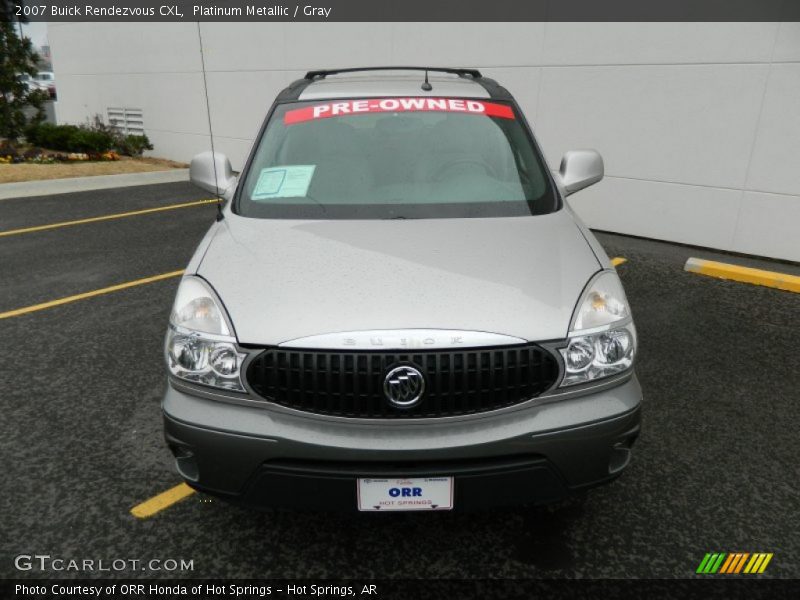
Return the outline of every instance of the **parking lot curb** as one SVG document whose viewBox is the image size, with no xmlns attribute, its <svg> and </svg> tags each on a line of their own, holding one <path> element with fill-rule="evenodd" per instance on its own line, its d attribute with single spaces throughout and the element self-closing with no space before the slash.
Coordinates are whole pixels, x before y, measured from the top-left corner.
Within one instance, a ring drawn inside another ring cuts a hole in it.
<svg viewBox="0 0 800 600">
<path fill-rule="evenodd" d="M 189 181 L 189 169 L 170 169 L 172 170 L 83 177 L 17 182 L 0 184 L 0 200 L 15 198 L 52 195 L 95 190 L 179 182 Z"/>
<path fill-rule="evenodd" d="M 746 267 L 691 257 L 685 263 L 684 270 L 712 277 L 774 288 L 792 292 L 800 293 L 800 276 Z"/>
</svg>

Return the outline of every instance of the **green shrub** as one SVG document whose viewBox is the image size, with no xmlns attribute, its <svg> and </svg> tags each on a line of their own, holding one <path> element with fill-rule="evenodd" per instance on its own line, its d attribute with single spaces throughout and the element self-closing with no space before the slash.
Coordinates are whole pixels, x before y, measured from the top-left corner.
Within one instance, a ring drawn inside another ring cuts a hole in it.
<svg viewBox="0 0 800 600">
<path fill-rule="evenodd" d="M 94 124 L 77 126 L 73 125 L 55 125 L 46 123 L 28 126 L 25 133 L 27 141 L 32 145 L 52 150 L 96 154 L 114 150 L 121 154 L 132 156 L 141 156 L 144 151 L 154 149 L 146 135 L 123 135 L 96 119 Z"/>
<path fill-rule="evenodd" d="M 145 150 L 152 150 L 153 146 L 146 135 L 139 135 L 129 134 L 118 140 L 116 147 L 119 153 L 130 156 L 135 157 L 141 156 Z"/>
<path fill-rule="evenodd" d="M 145 134 L 139 135 L 130 134 L 124 135 L 112 126 L 106 124 L 98 113 L 93 119 L 89 120 L 85 128 L 92 131 L 101 132 L 111 136 L 113 140 L 113 149 L 120 154 L 135 157 L 141 156 L 145 150 L 152 150 L 153 146 Z"/>
<path fill-rule="evenodd" d="M 30 127 L 26 130 L 26 137 L 29 143 L 33 145 L 55 150 L 70 151 L 71 142 L 72 138 L 78 130 L 77 126 L 67 125 L 56 125 L 45 123 L 44 124 L 34 125 Z"/>
<path fill-rule="evenodd" d="M 112 136 L 106 133 L 81 128 L 77 128 L 77 131 L 73 132 L 69 141 L 69 147 L 65 149 L 71 152 L 100 153 L 108 151 L 114 147 L 114 140 Z"/>
</svg>

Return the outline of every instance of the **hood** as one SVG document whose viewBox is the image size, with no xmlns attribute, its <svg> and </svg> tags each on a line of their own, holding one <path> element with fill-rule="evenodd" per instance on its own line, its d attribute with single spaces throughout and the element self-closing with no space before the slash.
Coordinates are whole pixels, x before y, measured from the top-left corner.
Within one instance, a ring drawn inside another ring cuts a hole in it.
<svg viewBox="0 0 800 600">
<path fill-rule="evenodd" d="M 562 210 L 548 215 L 510 218 L 389 220 L 327 220 L 323 221 L 244 218 L 227 211 L 226 218 L 220 223 L 196 272 L 213 286 L 228 311 L 240 344 L 273 345 L 302 337 L 335 332 L 418 328 L 491 332 L 537 341 L 565 338 L 572 312 L 588 279 L 602 267 L 568 211 Z"/>
</svg>

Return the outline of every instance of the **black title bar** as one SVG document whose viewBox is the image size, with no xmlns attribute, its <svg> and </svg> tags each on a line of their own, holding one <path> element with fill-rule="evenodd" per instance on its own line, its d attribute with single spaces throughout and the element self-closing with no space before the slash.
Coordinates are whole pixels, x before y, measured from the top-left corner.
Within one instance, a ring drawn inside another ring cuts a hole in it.
<svg viewBox="0 0 800 600">
<path fill-rule="evenodd" d="M 655 580 L 462 580 L 441 579 L 437 580 L 310 580 L 306 579 L 238 580 L 213 579 L 203 580 L 184 579 L 170 580 L 80 579 L 49 580 L 45 579 L 9 580 L 0 582 L 2 598 L 18 600 L 66 600 L 94 598 L 105 600 L 327 600 L 478 600 L 524 600 L 574 598 L 679 598 L 683 600 L 718 598 L 745 598 L 749 600 L 778 600 L 798 597 L 798 581 L 743 577 Z"/>
<path fill-rule="evenodd" d="M 137 22 L 160 21 L 188 22 L 201 21 L 273 21 L 391 22 L 396 21 L 429 22 L 581 21 L 610 22 L 628 21 L 675 22 L 800 21 L 800 0 L 476 0 L 314 0 L 307 2 L 289 2 L 230 0 L 20 0 L 0 0 L 11 9 L 2 11 L 3 19 L 38 21 L 128 21 Z"/>
</svg>

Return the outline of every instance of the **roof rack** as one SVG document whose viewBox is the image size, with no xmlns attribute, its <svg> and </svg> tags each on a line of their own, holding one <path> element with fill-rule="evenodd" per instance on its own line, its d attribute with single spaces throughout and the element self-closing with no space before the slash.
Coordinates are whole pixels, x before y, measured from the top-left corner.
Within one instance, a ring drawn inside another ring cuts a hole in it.
<svg viewBox="0 0 800 600">
<path fill-rule="evenodd" d="M 304 79 L 309 80 L 324 79 L 326 76 L 344 73 L 375 71 L 405 71 L 409 70 L 438 72 L 454 74 L 463 77 L 469 77 L 474 79 L 478 79 L 482 78 L 481 72 L 476 69 L 462 68 L 448 68 L 415 66 L 381 66 L 377 67 L 369 67 L 349 68 L 325 70 L 315 70 L 307 72 Z"/>
<path fill-rule="evenodd" d="M 344 73 L 379 71 L 428 71 L 454 74 L 466 79 L 472 80 L 486 90 L 491 98 L 505 100 L 513 100 L 511 94 L 494 80 L 483 76 L 477 69 L 461 68 L 450 68 L 407 66 L 385 66 L 381 67 L 348 68 L 325 70 L 316 70 L 308 71 L 304 77 L 293 82 L 278 94 L 276 100 L 278 104 L 298 101 L 303 92 L 307 87 L 329 75 Z"/>
</svg>

